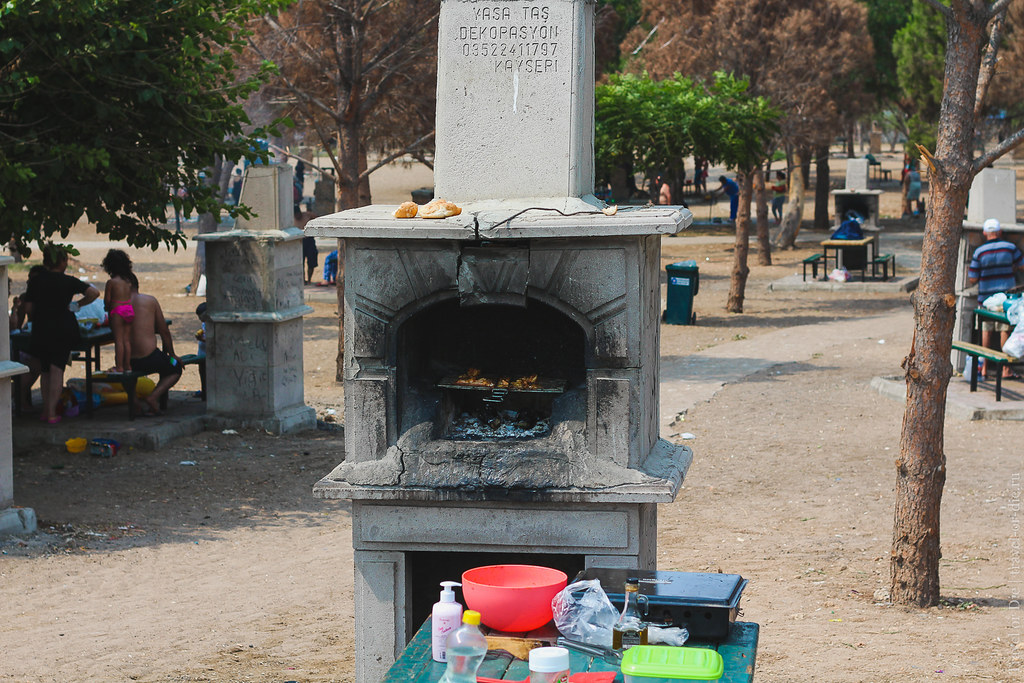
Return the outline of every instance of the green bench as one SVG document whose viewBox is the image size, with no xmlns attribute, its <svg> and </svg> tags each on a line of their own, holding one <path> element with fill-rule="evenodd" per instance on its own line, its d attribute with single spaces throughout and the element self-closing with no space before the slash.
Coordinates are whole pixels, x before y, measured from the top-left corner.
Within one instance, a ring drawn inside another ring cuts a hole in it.
<svg viewBox="0 0 1024 683">
<path fill-rule="evenodd" d="M 888 280 L 889 276 L 890 264 L 893 278 L 896 274 L 896 263 L 894 254 L 881 254 L 873 258 L 871 263 L 872 269 L 872 276 L 877 278 L 877 270 L 880 265 L 882 268 L 882 280 Z"/>
<path fill-rule="evenodd" d="M 803 272 L 803 280 L 806 281 L 807 268 L 810 264 L 812 268 L 812 279 L 817 280 L 818 278 L 818 267 L 820 263 L 823 267 L 824 254 L 819 253 L 808 257 L 802 260 Z"/>
<path fill-rule="evenodd" d="M 976 344 L 960 341 L 953 341 L 952 348 L 963 352 L 969 356 L 976 367 L 978 357 L 996 364 L 996 381 L 995 398 L 997 402 L 1001 400 L 1001 390 L 1003 367 L 1018 365 L 1024 363 L 1024 359 L 1016 358 L 1005 353 Z M 971 374 L 971 392 L 975 392 L 977 388 L 978 373 L 975 369 Z"/>
<path fill-rule="evenodd" d="M 135 416 L 136 389 L 138 379 L 153 373 L 146 373 L 131 371 L 116 373 L 106 373 L 106 381 L 120 383 L 124 388 L 128 398 L 129 420 L 134 420 Z M 200 373 L 201 389 L 201 399 L 206 400 L 206 356 L 198 354 L 187 354 L 178 358 L 183 368 L 189 365 L 197 365 Z M 162 411 L 166 409 L 169 395 L 165 392 L 160 398 L 160 407 Z"/>
</svg>

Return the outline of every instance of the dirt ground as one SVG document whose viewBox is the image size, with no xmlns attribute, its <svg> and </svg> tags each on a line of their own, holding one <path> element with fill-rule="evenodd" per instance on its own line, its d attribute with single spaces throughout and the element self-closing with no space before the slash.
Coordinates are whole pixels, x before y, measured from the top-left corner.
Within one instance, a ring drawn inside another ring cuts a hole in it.
<svg viewBox="0 0 1024 683">
<path fill-rule="evenodd" d="M 696 458 L 676 502 L 659 507 L 658 563 L 661 569 L 738 573 L 749 579 L 741 618 L 762 624 L 756 681 L 853 681 L 1024 680 L 1020 511 L 1022 476 L 1019 423 L 946 421 L 947 478 L 942 519 L 941 607 L 909 610 L 886 602 L 896 456 L 904 407 L 868 388 L 872 376 L 898 374 L 912 335 L 908 295 L 831 292 L 769 292 L 768 282 L 793 273 L 823 234 L 803 233 L 801 249 L 775 254 L 773 266 L 757 266 L 753 252 L 744 314 L 724 313 L 732 246 L 673 240 L 663 262 L 695 257 L 702 272 L 696 326 L 662 326 L 662 355 L 677 356 L 789 327 L 895 311 L 906 324 L 879 329 L 871 337 L 835 340 L 825 353 L 770 369 L 727 387 L 685 415 Z M 348 503 L 315 500 L 310 487 L 342 458 L 342 434 L 321 430 L 281 438 L 249 430 L 237 434 L 205 433 L 154 452 L 131 450 L 109 459 L 70 455 L 54 446 L 15 453 L 16 503 L 36 509 L 42 534 L 0 544 L 0 662 L 0 681 L 350 681 L 353 677 L 353 576 Z M 178 352 L 192 351 L 196 298 L 184 296 L 193 253 L 131 251 L 144 290 L 159 296 L 170 318 Z M 331 303 L 313 302 L 315 312 L 306 318 L 305 392 L 323 422 L 341 421 L 341 386 L 335 382 L 336 314 Z M 97 266 L 108 245 L 82 225 L 71 236 L 81 250 L 82 275 L 104 280 Z M 377 202 L 393 201 L 424 182 L 420 176 L 377 192 Z M 882 215 L 895 215 L 900 199 L 884 195 Z M 196 389 L 195 373 L 186 373 L 181 394 Z M 23 286 L 26 268 L 12 271 L 15 292 Z M 922 229 L 923 220 L 898 222 L 901 230 Z"/>
</svg>

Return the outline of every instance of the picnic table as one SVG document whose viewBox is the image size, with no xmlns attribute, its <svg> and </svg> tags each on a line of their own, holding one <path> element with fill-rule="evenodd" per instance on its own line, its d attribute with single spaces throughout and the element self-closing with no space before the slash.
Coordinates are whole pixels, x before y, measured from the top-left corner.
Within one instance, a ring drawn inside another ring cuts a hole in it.
<svg viewBox="0 0 1024 683">
<path fill-rule="evenodd" d="M 110 327 L 99 327 L 95 326 L 88 329 L 80 326 L 80 342 L 73 347 L 72 361 L 77 353 L 79 358 L 85 360 L 85 390 L 86 396 L 92 396 L 94 370 L 98 371 L 101 366 L 101 346 L 115 343 L 113 332 Z M 12 359 L 17 360 L 17 352 L 23 351 L 28 352 L 30 347 L 31 337 L 31 332 L 27 330 L 16 330 L 10 333 Z M 14 410 L 16 415 L 20 415 L 20 377 L 14 377 Z M 85 413 L 91 418 L 93 410 L 93 404 L 92 400 L 85 400 Z M 168 326 L 172 323 L 171 319 L 166 319 Z"/>
<path fill-rule="evenodd" d="M 977 344 L 981 344 L 981 320 L 985 319 L 1006 324 L 1010 323 L 1005 311 L 1001 312 L 993 311 L 985 308 L 977 307 L 972 311 L 972 343 Z"/>
<path fill-rule="evenodd" d="M 687 646 L 716 649 L 724 659 L 724 674 L 719 680 L 723 683 L 750 683 L 753 679 L 759 634 L 759 624 L 747 622 L 735 622 L 731 627 L 729 637 L 724 641 L 716 643 L 692 640 L 687 642 Z M 431 619 L 428 618 L 406 647 L 401 656 L 386 674 L 383 683 L 436 683 L 443 675 L 446 665 L 432 661 L 431 652 Z M 529 678 L 528 662 L 515 658 L 505 651 L 497 650 L 488 652 L 478 672 L 478 676 L 513 681 L 522 681 Z M 618 672 L 618 667 L 599 658 L 590 657 L 570 650 L 570 668 L 573 673 L 586 672 Z M 651 683 L 672 683 L 660 678 L 643 679 Z M 622 683 L 623 679 L 621 673 L 616 673 L 615 683 Z"/>
<path fill-rule="evenodd" d="M 823 249 L 825 273 L 829 272 L 829 265 L 830 254 L 836 269 L 845 267 L 849 270 L 861 270 L 861 280 L 866 280 L 866 268 L 873 263 L 878 255 L 878 244 L 877 235 L 872 234 L 860 239 L 826 239 L 820 243 Z"/>
</svg>

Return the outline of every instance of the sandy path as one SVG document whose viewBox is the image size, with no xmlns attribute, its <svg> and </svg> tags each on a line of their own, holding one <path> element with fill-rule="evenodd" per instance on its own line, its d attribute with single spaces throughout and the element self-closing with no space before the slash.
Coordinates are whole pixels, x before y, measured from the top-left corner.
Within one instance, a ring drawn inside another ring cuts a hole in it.
<svg viewBox="0 0 1024 683">
<path fill-rule="evenodd" d="M 805 231 L 801 249 L 775 255 L 775 266 L 752 266 L 744 315 L 723 313 L 732 255 L 727 239 L 665 240 L 664 263 L 695 257 L 702 267 L 697 326 L 662 326 L 662 361 L 666 371 L 695 384 L 664 393 L 663 413 L 686 418 L 665 435 L 692 432 L 695 461 L 676 503 L 660 507 L 659 564 L 663 569 L 728 571 L 748 577 L 743 618 L 762 624 L 757 681 L 1020 681 L 1024 675 L 1024 640 L 1019 623 L 1020 566 L 1021 428 L 1018 424 L 946 421 L 946 450 L 949 466 L 943 512 L 942 606 L 922 611 L 891 607 L 875 596 L 887 586 L 895 455 L 903 405 L 876 395 L 868 385 L 873 376 L 896 374 L 911 341 L 907 295 L 768 292 L 767 282 L 795 272 L 823 235 Z M 341 459 L 339 434 L 320 431 L 281 439 L 246 431 L 241 436 L 208 433 L 157 452 L 127 451 L 110 460 L 72 456 L 53 446 L 15 454 L 16 503 L 36 508 L 47 532 L 26 543 L 4 542 L 0 559 L 0 681 L 348 681 L 352 679 L 352 562 L 347 506 L 312 499 L 309 487 Z M 176 323 L 171 329 L 179 349 L 191 350 L 196 298 L 184 296 L 192 252 L 133 252 L 144 289 L 157 294 Z M 336 315 L 331 303 L 314 303 L 304 343 L 306 397 L 324 419 L 341 410 L 341 389 L 334 381 Z M 83 274 L 94 275 L 105 244 L 83 227 L 72 235 L 83 242 Z M 735 371 L 736 359 L 750 359 L 752 375 Z M 195 389 L 189 372 L 180 389 Z M 14 270 L 16 292 L 25 271 Z"/>
</svg>

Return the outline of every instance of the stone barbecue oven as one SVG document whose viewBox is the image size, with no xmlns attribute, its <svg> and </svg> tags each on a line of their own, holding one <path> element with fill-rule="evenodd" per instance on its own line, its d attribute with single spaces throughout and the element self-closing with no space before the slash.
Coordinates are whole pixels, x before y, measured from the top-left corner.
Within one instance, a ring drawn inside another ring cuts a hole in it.
<svg viewBox="0 0 1024 683">
<path fill-rule="evenodd" d="M 469 566 L 511 561 L 545 564 L 573 572 L 588 566 L 655 568 L 656 503 L 673 501 L 692 458 L 690 450 L 658 438 L 660 236 L 686 227 L 693 217 L 682 207 L 629 207 L 607 216 L 593 195 L 593 3 L 579 0 L 545 2 L 442 0 L 440 24 L 435 193 L 462 206 L 462 215 L 441 220 L 392 218 L 393 206 L 369 206 L 315 219 L 305 228 L 308 235 L 345 238 L 344 461 L 313 488 L 318 497 L 351 499 L 355 568 L 357 681 L 378 681 L 427 615 L 441 579 L 457 578 Z M 545 35 L 544 50 L 561 55 L 541 71 L 480 58 L 467 26 L 502 25 L 516 19 L 516 35 Z M 477 142 L 493 130 L 501 130 L 501 144 Z"/>
</svg>

